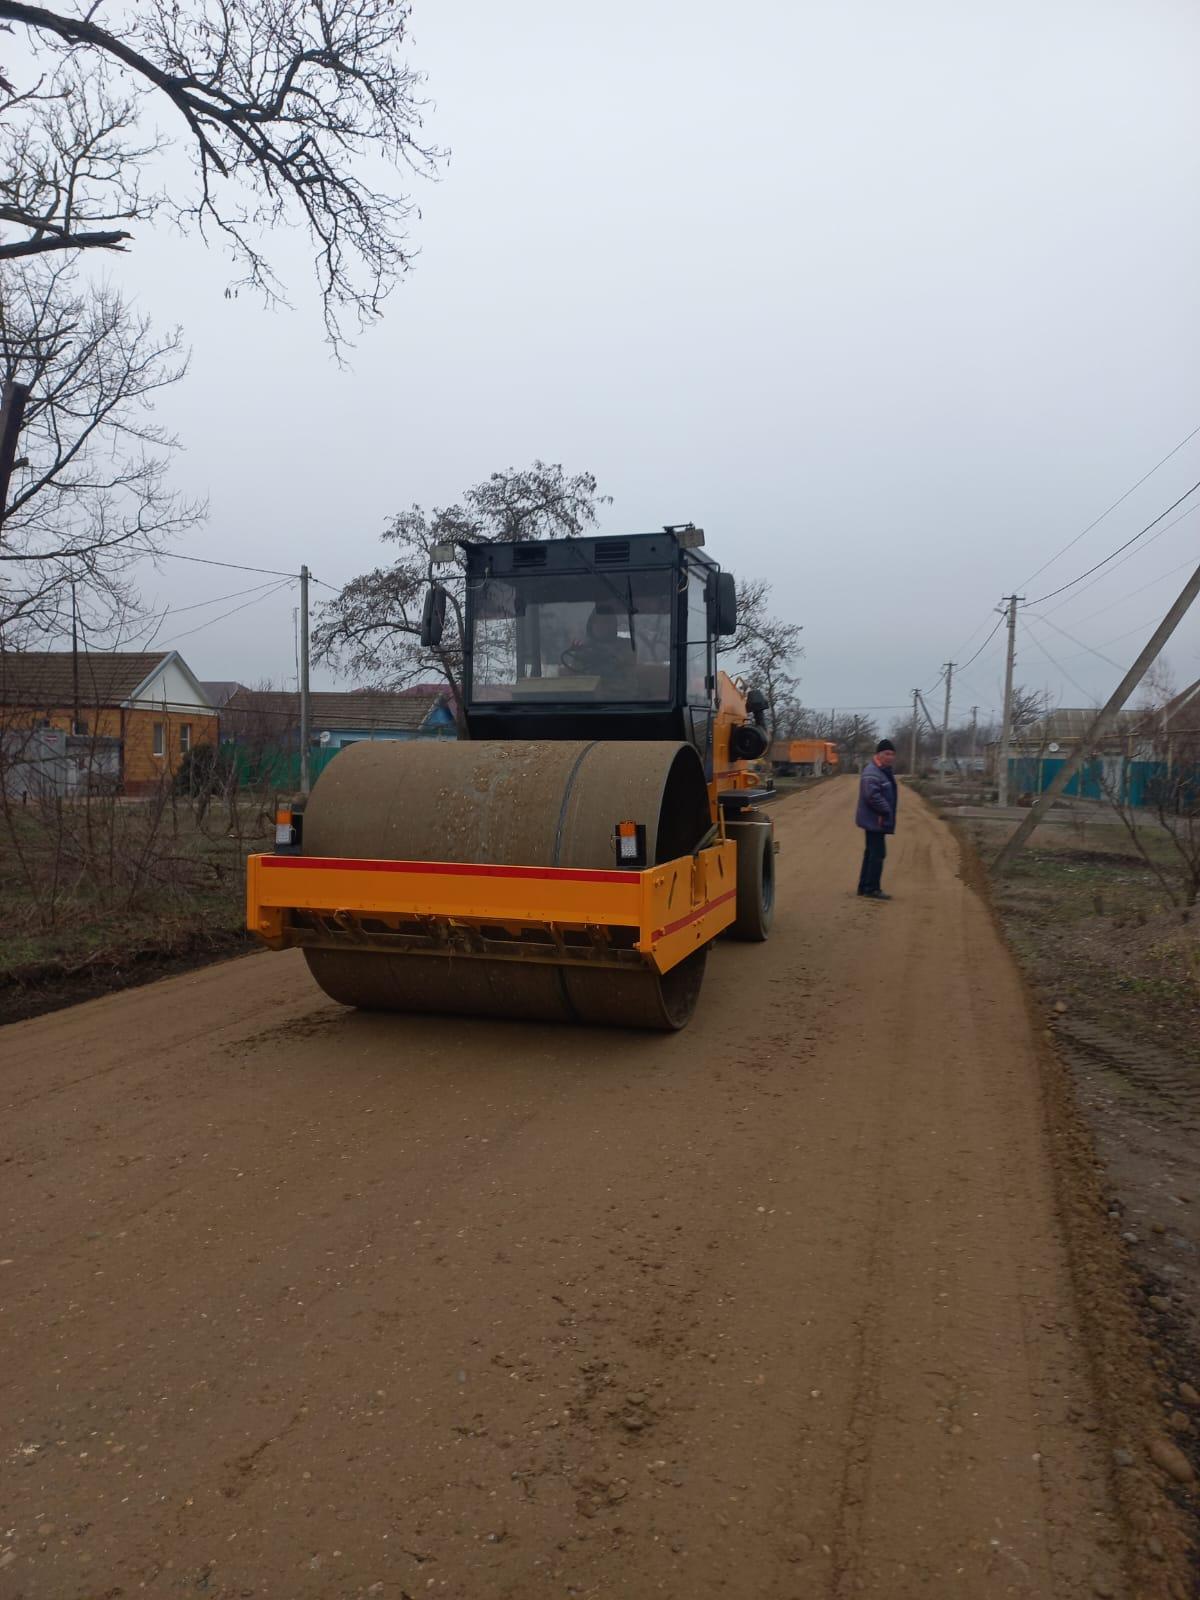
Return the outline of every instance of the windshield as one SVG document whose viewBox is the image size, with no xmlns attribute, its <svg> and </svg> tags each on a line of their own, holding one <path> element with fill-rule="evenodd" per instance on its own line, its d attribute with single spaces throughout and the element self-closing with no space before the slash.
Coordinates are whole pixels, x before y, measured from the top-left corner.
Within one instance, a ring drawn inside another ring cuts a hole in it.
<svg viewBox="0 0 1200 1600">
<path fill-rule="evenodd" d="M 469 695 L 473 702 L 572 700 L 659 702 L 671 699 L 671 647 L 675 573 L 668 569 L 659 571 L 555 574 L 483 580 L 472 590 L 473 662 Z"/>
</svg>

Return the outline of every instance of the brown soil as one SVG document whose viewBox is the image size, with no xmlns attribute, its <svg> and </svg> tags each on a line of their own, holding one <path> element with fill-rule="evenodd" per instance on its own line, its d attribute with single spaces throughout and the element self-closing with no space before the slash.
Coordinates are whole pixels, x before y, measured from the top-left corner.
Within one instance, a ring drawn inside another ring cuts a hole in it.
<svg viewBox="0 0 1200 1600">
<path fill-rule="evenodd" d="M 770 944 L 717 948 L 695 1022 L 676 1037 L 354 1014 L 325 1001 L 295 954 L 225 964 L 6 1029 L 0 1037 L 0 1103 L 5 1107 L 0 1543 L 4 1593 L 28 1600 L 204 1593 L 210 1600 L 612 1597 L 981 1597 L 1186 1596 L 1183 1521 L 1148 1454 L 1153 1390 L 1087 1146 L 1037 1040 L 1020 981 L 945 827 L 911 797 L 888 866 L 889 906 L 856 901 L 852 785 L 840 779 L 780 804 L 779 914 Z"/>
</svg>

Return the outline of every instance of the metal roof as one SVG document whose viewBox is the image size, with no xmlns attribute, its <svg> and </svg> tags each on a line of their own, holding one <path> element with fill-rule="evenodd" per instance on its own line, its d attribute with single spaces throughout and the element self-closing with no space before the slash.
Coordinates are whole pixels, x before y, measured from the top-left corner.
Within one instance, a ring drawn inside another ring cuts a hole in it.
<svg viewBox="0 0 1200 1600">
<path fill-rule="evenodd" d="M 427 691 L 423 694 L 358 690 L 349 692 L 315 691 L 310 693 L 310 725 L 315 733 L 324 729 L 341 730 L 417 731 L 446 696 L 445 692 Z M 293 691 L 258 691 L 240 687 L 223 708 L 224 712 L 277 718 L 282 723 L 299 723 L 299 694 Z"/>
</svg>

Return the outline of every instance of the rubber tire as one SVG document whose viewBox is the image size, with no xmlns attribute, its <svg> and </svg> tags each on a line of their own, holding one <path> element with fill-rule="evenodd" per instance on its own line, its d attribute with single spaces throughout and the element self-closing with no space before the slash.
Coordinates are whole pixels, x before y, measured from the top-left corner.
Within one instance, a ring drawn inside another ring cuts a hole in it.
<svg viewBox="0 0 1200 1600">
<path fill-rule="evenodd" d="M 727 830 L 737 843 L 736 919 L 728 931 L 731 938 L 745 942 L 763 942 L 768 938 L 773 918 L 775 893 L 775 858 L 773 829 L 768 821 L 731 824 Z"/>
</svg>

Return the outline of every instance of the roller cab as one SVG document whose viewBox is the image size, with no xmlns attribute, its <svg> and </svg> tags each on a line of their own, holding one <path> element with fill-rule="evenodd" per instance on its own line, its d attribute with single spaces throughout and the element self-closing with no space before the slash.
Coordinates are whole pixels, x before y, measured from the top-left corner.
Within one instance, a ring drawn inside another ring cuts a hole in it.
<svg viewBox="0 0 1200 1600">
<path fill-rule="evenodd" d="M 715 639 L 733 624 L 731 583 L 680 529 L 622 539 L 466 547 L 462 643 L 465 740 L 359 743 L 327 766 L 299 818 L 284 810 L 276 820 L 276 852 L 249 858 L 247 924 L 271 948 L 300 947 L 319 985 L 335 1000 L 366 1008 L 552 1019 L 671 1029 L 684 1025 L 694 1010 L 708 948 L 722 932 L 749 939 L 765 938 L 773 903 L 774 841 L 749 764 L 767 748 L 760 713 L 715 665 Z M 442 624 L 436 588 L 425 618 L 435 648 Z"/>
</svg>

